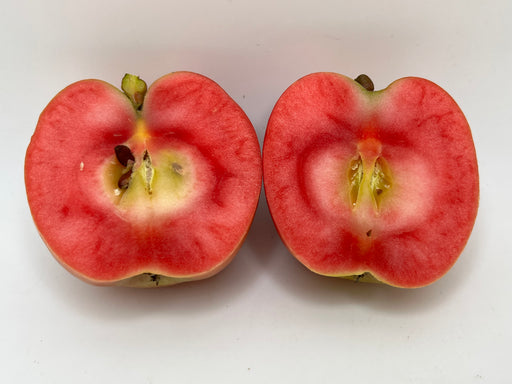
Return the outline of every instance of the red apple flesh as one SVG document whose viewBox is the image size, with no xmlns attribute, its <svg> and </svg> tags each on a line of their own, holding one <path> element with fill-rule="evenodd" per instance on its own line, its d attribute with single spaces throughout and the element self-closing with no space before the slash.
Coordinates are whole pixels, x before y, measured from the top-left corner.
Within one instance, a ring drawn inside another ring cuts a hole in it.
<svg viewBox="0 0 512 384">
<path fill-rule="evenodd" d="M 283 241 L 293 255 L 309 269 L 322 275 L 344 277 L 362 281 L 379 281 L 393 286 L 410 288 L 428 285 L 441 277 L 453 266 L 468 240 L 476 218 L 479 196 L 479 183 L 477 161 L 470 128 L 462 112 L 452 98 L 438 86 L 428 80 L 410 77 L 397 80 L 385 89 L 376 92 L 361 79 L 356 81 L 335 73 L 315 73 L 298 80 L 288 88 L 276 103 L 269 120 L 263 147 L 263 174 L 266 197 L 272 218 Z"/>
<path fill-rule="evenodd" d="M 33 218 L 41 236 L 52 253 L 65 268 L 85 281 L 99 285 L 162 286 L 209 277 L 227 265 L 240 247 L 248 231 L 255 212 L 261 187 L 261 159 L 258 141 L 252 125 L 242 109 L 213 81 L 203 76 L 188 72 L 175 72 L 160 78 L 146 91 L 145 82 L 128 74 L 123 81 L 123 92 L 105 82 L 97 80 L 84 80 L 68 86 L 53 99 L 42 113 L 26 154 L 25 177 L 27 196 Z"/>
</svg>

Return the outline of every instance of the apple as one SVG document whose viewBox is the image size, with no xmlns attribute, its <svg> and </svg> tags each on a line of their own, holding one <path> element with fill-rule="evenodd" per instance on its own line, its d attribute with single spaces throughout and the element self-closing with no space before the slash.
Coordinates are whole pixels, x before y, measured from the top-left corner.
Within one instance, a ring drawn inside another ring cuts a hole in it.
<svg viewBox="0 0 512 384">
<path fill-rule="evenodd" d="M 39 233 L 53 255 L 65 268 L 78 277 L 93 284 L 145 287 L 163 286 L 212 276 L 227 265 L 240 247 L 248 231 L 256 210 L 261 187 L 261 158 L 259 144 L 253 126 L 243 111 L 218 84 L 201 75 L 189 72 L 175 72 L 162 77 L 147 89 L 146 84 L 136 76 L 126 74 L 122 83 L 123 92 L 108 83 L 97 80 L 83 80 L 70 85 L 55 96 L 42 113 L 27 150 L 25 162 L 25 183 L 30 210 Z"/>
<path fill-rule="evenodd" d="M 263 144 L 263 175 L 266 198 L 273 221 L 284 243 L 292 254 L 309 269 L 321 275 L 351 278 L 355 280 L 380 282 L 399 287 L 410 288 L 425 286 L 439 279 L 454 265 L 470 236 L 477 213 L 479 197 L 479 180 L 476 154 L 470 128 L 462 112 L 453 99 L 441 88 L 428 80 L 412 77 L 399 79 L 382 91 L 373 91 L 373 83 L 365 74 L 354 80 L 336 73 L 314 73 L 299 79 L 284 92 L 277 102 L 270 116 Z"/>
</svg>

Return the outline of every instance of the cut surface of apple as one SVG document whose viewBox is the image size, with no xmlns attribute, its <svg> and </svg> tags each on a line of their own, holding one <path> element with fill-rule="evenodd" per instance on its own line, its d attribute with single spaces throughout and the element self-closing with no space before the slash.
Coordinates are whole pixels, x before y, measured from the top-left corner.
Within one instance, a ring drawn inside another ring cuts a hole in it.
<svg viewBox="0 0 512 384">
<path fill-rule="evenodd" d="M 351 278 L 362 281 L 377 281 L 400 287 L 421 287 L 436 281 L 451 268 L 461 253 L 471 233 L 478 209 L 479 187 L 477 160 L 470 128 L 462 112 L 452 98 L 441 88 L 428 80 L 412 77 L 399 79 L 382 91 L 371 91 L 364 81 L 356 81 L 336 73 L 315 73 L 301 78 L 290 86 L 278 100 L 269 119 L 263 147 L 263 174 L 266 197 L 272 218 L 283 241 L 293 255 L 309 269 L 323 275 Z"/>
<path fill-rule="evenodd" d="M 60 92 L 42 112 L 26 154 L 25 179 L 28 202 L 36 225 L 45 243 L 59 262 L 73 274 L 92 284 L 152 287 L 205 278 L 215 274 L 229 263 L 243 242 L 255 213 L 261 187 L 261 158 L 257 136 L 247 116 L 219 85 L 204 76 L 189 72 L 175 72 L 160 78 L 148 89 L 143 81 L 132 75 L 126 75 L 122 84 L 123 92 L 103 81 L 85 80 L 72 84 Z"/>
</svg>

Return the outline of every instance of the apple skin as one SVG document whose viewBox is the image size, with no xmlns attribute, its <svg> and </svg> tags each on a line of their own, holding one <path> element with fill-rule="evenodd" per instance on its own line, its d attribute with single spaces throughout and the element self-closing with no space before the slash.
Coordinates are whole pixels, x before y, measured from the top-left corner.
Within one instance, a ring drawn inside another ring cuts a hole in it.
<svg viewBox="0 0 512 384">
<path fill-rule="evenodd" d="M 36 226 L 43 240 L 56 259 L 70 272 L 84 281 L 97 285 L 118 285 L 140 287 L 157 287 L 206 278 L 218 273 L 230 262 L 243 243 L 255 213 L 261 189 L 261 155 L 256 133 L 245 113 L 219 85 L 204 76 L 189 72 L 175 72 L 158 79 L 148 90 L 141 106 L 135 102 L 144 99 L 137 86 L 126 94 L 106 82 L 95 80 L 83 80 L 66 87 L 50 102 L 41 115 L 27 150 L 25 162 L 25 180 L 28 203 Z M 125 147 L 134 161 L 128 162 L 117 154 L 116 146 Z M 126 185 L 120 181 L 124 176 Z"/>
<path fill-rule="evenodd" d="M 457 104 L 445 91 L 431 81 L 413 77 L 399 79 L 383 90 L 375 92 L 364 88 L 360 83 L 339 74 L 322 72 L 307 75 L 290 86 L 278 100 L 270 116 L 263 145 L 263 175 L 266 198 L 272 218 L 282 240 L 292 254 L 310 270 L 322 275 L 348 278 L 359 281 L 382 282 L 396 287 L 413 288 L 425 286 L 439 279 L 453 266 L 469 239 L 477 214 L 479 198 L 479 180 L 476 153 L 469 125 Z"/>
</svg>

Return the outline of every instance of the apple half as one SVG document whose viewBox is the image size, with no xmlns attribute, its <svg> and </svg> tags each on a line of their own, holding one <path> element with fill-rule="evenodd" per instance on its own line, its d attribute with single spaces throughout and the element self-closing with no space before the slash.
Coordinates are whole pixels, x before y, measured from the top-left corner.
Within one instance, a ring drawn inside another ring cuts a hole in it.
<svg viewBox="0 0 512 384">
<path fill-rule="evenodd" d="M 441 88 L 428 80 L 412 77 L 399 79 L 382 91 L 373 91 L 373 82 L 364 74 L 355 80 L 333 73 L 314 73 L 300 79 L 290 86 L 277 101 L 269 120 L 263 146 L 263 176 L 266 197 L 272 218 L 283 241 L 293 255 L 309 269 L 321 275 L 351 278 L 360 281 L 382 282 L 393 286 L 410 288 L 428 285 L 443 276 L 454 264 L 468 241 L 476 218 L 479 199 L 479 181 L 476 153 L 469 125 L 455 101 Z"/>
<path fill-rule="evenodd" d="M 136 76 L 126 75 L 122 83 L 123 92 L 108 83 L 97 80 L 80 81 L 65 88 L 48 105 L 42 113 L 26 153 L 25 178 L 27 196 L 32 215 L 40 235 L 56 259 L 68 270 L 85 281 L 99 285 L 121 285 L 141 287 L 162 286 L 209 277 L 218 272 L 230 262 L 243 242 L 255 213 L 261 188 L 261 154 L 256 134 L 250 121 L 242 110 L 219 85 L 204 76 L 189 72 L 175 72 L 160 78 L 148 90 L 145 83 Z"/>
</svg>

